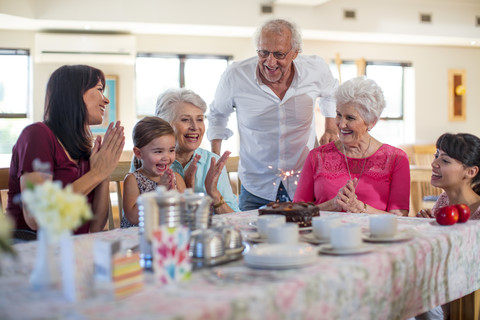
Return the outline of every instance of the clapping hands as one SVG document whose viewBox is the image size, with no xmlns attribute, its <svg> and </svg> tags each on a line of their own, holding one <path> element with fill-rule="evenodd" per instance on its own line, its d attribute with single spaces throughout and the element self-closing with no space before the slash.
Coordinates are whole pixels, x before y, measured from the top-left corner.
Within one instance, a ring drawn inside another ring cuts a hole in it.
<svg viewBox="0 0 480 320">
<path fill-rule="evenodd" d="M 103 139 L 98 135 L 95 141 L 90 158 L 90 170 L 101 176 L 105 179 L 110 176 L 119 160 L 125 143 L 124 131 L 124 127 L 120 125 L 120 121 L 117 121 L 116 124 L 110 123 Z"/>
<path fill-rule="evenodd" d="M 221 157 L 220 157 L 217 162 L 216 158 L 212 157 L 210 167 L 207 173 L 205 180 L 205 187 L 208 194 L 214 199 L 219 199 L 221 195 L 217 188 L 218 180 L 222 171 L 231 152 L 226 150 Z"/>
<path fill-rule="evenodd" d="M 194 188 L 195 182 L 195 176 L 197 169 L 197 164 L 200 159 L 201 159 L 201 155 L 197 154 L 195 154 L 191 163 L 184 173 L 184 180 L 187 188 Z"/>
<path fill-rule="evenodd" d="M 364 206 L 363 202 L 357 199 L 357 195 L 355 193 L 355 189 L 359 179 L 355 178 L 351 180 L 348 180 L 344 187 L 341 188 L 334 199 L 336 205 L 339 210 L 337 211 L 354 212 L 363 212 Z"/>
<path fill-rule="evenodd" d="M 162 175 L 160 177 L 159 185 L 162 185 L 166 187 L 168 191 L 176 188 L 176 182 L 175 175 L 172 169 L 170 168 L 168 168 L 168 169 L 164 171 Z"/>
</svg>

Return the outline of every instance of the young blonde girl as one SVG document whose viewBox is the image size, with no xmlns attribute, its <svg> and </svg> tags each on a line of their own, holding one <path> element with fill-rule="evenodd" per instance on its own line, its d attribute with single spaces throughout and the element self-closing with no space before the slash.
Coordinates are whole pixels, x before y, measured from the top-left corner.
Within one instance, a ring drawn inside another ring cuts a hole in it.
<svg viewBox="0 0 480 320">
<path fill-rule="evenodd" d="M 173 129 L 167 121 L 157 117 L 145 117 L 136 124 L 133 130 L 133 137 L 135 161 L 135 166 L 136 170 L 125 177 L 124 184 L 123 201 L 124 215 L 121 222 L 121 228 L 137 226 L 139 222 L 137 202 L 138 196 L 143 193 L 155 190 L 158 185 L 165 185 L 169 190 L 175 189 L 182 193 L 185 189 L 185 183 L 182 177 L 177 173 L 173 172 L 170 166 L 175 159 L 175 146 L 176 142 Z"/>
</svg>

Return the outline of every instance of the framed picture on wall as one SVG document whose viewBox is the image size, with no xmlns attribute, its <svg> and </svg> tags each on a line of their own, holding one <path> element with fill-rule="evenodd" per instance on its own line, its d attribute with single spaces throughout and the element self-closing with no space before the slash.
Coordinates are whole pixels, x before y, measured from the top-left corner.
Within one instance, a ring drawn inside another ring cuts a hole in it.
<svg viewBox="0 0 480 320">
<path fill-rule="evenodd" d="M 104 92 L 104 95 L 108 98 L 110 102 L 105 111 L 105 112 L 102 124 L 96 125 L 90 127 L 93 134 L 104 134 L 108 127 L 109 123 L 117 121 L 118 103 L 117 95 L 118 81 L 118 76 L 112 75 L 106 75 L 106 84 Z"/>
</svg>

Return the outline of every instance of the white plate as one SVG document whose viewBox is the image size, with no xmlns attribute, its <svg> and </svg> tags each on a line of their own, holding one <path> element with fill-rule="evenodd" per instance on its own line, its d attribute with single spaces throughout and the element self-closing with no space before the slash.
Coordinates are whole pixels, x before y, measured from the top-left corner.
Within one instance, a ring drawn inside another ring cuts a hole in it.
<svg viewBox="0 0 480 320">
<path fill-rule="evenodd" d="M 308 233 L 306 234 L 301 234 L 300 236 L 300 240 L 306 242 L 317 245 L 320 244 L 328 243 L 329 241 L 329 239 L 320 239 L 316 237 L 313 233 Z"/>
<path fill-rule="evenodd" d="M 316 258 L 316 252 L 314 248 L 308 244 L 302 243 L 297 244 L 261 244 L 254 247 L 244 256 L 244 260 L 247 266 L 259 268 L 277 269 L 294 268 L 304 266 L 314 262 Z"/>
<path fill-rule="evenodd" d="M 299 230 L 302 231 L 307 231 L 312 230 L 312 227 L 311 226 L 307 227 L 300 227 L 299 225 Z M 255 221 L 252 221 L 248 223 L 250 226 L 257 228 L 257 222 Z"/>
<path fill-rule="evenodd" d="M 333 255 L 351 255 L 367 253 L 373 250 L 373 248 L 372 247 L 367 245 L 363 245 L 359 247 L 350 249 L 335 249 L 329 244 L 325 245 L 323 245 L 319 247 L 319 253 Z"/>
<path fill-rule="evenodd" d="M 280 264 L 271 264 L 257 263 L 247 262 L 245 259 L 245 263 L 248 267 L 260 269 L 267 269 L 278 270 L 289 269 L 300 268 L 308 265 L 313 263 L 315 260 L 312 259 L 311 261 L 302 262 L 298 263 L 284 264 L 278 265 Z"/>
<path fill-rule="evenodd" d="M 395 235 L 396 236 L 390 237 L 373 237 L 368 233 L 367 233 L 362 236 L 363 240 L 363 241 L 373 243 L 385 243 L 398 242 L 410 240 L 414 237 L 408 233 L 400 232 Z"/>
<path fill-rule="evenodd" d="M 267 241 L 267 239 L 260 236 L 260 234 L 256 232 L 246 233 L 246 238 L 245 240 L 249 242 L 258 243 L 262 243 Z"/>
<path fill-rule="evenodd" d="M 429 223 L 434 226 L 443 227 L 447 227 L 452 226 L 454 225 L 443 225 L 439 224 L 435 219 L 434 221 L 430 221 Z M 468 220 L 466 223 L 462 223 L 464 224 L 468 223 Z M 455 226 L 458 222 L 454 224 Z M 462 224 L 461 222 L 460 224 Z"/>
</svg>

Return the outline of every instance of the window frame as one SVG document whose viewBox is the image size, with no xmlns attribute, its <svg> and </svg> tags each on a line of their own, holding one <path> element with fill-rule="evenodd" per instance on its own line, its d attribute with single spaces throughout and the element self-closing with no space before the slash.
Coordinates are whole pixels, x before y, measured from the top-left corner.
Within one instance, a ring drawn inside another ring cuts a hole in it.
<svg viewBox="0 0 480 320">
<path fill-rule="evenodd" d="M 401 116 L 397 117 L 387 117 L 381 116 L 379 120 L 383 120 L 387 121 L 394 120 L 404 120 L 405 110 L 405 68 L 412 68 L 412 62 L 406 62 L 384 61 L 366 61 L 365 66 L 365 75 L 368 79 L 367 67 L 370 65 L 383 66 L 397 66 L 402 67 L 401 84 Z M 354 65 L 357 63 L 352 60 L 342 60 L 340 67 L 341 69 L 341 65 Z"/>
<path fill-rule="evenodd" d="M 179 88 L 185 88 L 185 64 L 188 59 L 221 59 L 226 60 L 227 66 L 234 60 L 232 55 L 206 54 L 192 54 L 170 53 L 164 53 L 142 52 L 138 52 L 136 58 L 160 58 L 169 59 L 174 58 L 179 60 Z M 147 116 L 136 112 L 137 120 Z M 138 104 L 135 109 L 138 111 Z"/>
<path fill-rule="evenodd" d="M 27 91 L 26 93 L 27 97 L 25 109 L 25 113 L 1 112 L 0 113 L 0 119 L 29 119 L 29 113 L 31 106 L 31 94 L 32 90 L 31 83 L 31 72 L 32 68 L 30 51 L 29 49 L 7 48 L 0 48 L 0 56 L 9 55 L 22 55 L 27 56 L 28 61 L 27 70 Z"/>
</svg>

